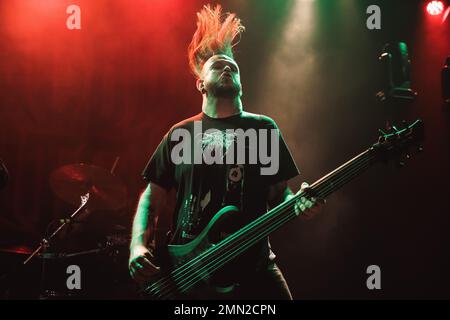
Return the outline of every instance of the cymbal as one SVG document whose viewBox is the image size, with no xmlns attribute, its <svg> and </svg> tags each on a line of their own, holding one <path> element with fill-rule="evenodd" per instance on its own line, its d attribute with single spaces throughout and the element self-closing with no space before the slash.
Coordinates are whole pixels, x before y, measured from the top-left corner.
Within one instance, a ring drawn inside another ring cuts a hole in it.
<svg viewBox="0 0 450 320">
<path fill-rule="evenodd" d="M 50 177 L 50 186 L 54 193 L 61 199 L 75 206 L 81 205 L 81 201 L 80 197 L 89 193 L 89 199 L 87 204 L 87 208 L 94 209 L 103 209 L 118 210 L 125 206 L 127 199 L 127 192 L 126 188 L 119 178 L 115 176 L 105 169 L 94 165 L 81 163 L 79 164 L 72 164 L 63 166 L 53 171 Z"/>
</svg>

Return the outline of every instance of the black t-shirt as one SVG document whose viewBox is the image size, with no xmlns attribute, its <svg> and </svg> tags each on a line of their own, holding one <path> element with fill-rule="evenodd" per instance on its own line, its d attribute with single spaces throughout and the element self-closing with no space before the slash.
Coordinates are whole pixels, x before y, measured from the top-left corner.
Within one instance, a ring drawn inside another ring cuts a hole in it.
<svg viewBox="0 0 450 320">
<path fill-rule="evenodd" d="M 276 183 L 287 180 L 300 174 L 275 122 L 270 117 L 244 112 L 225 118 L 212 118 L 202 113 L 174 125 L 163 138 L 144 169 L 143 176 L 146 182 L 152 182 L 168 190 L 175 188 L 177 192 L 175 211 L 173 217 L 172 236 L 172 244 L 183 244 L 189 242 L 199 234 L 217 212 L 226 205 L 235 205 L 241 210 L 235 222 L 242 226 L 250 222 L 267 211 L 269 187 Z M 239 257 L 250 270 L 254 270 L 275 257 L 271 249 L 267 238 Z M 278 142 L 279 157 L 275 160 L 276 152 L 272 152 L 275 138 Z M 209 159 L 216 158 L 216 163 L 206 159 L 203 153 L 209 155 Z M 243 153 L 243 144 L 238 145 L 238 141 L 245 141 L 245 153 Z M 200 151 L 200 157 L 195 158 L 194 153 Z M 239 139 L 243 137 L 242 132 L 247 132 L 246 138 Z M 178 160 L 174 160 L 174 155 L 178 155 Z M 239 152 L 241 156 L 239 163 L 238 159 Z M 186 148 L 180 152 L 181 146 Z"/>
</svg>

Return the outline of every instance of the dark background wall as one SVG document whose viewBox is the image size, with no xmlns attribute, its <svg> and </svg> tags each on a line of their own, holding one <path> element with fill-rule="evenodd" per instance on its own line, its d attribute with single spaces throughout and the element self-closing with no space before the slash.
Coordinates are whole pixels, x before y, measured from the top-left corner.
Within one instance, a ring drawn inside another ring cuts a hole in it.
<svg viewBox="0 0 450 320">
<path fill-rule="evenodd" d="M 330 197 L 319 215 L 313 220 L 291 222 L 272 236 L 272 244 L 295 298 L 450 298 L 449 283 L 450 205 L 448 199 L 450 175 L 450 116 L 440 97 L 440 71 L 450 50 L 449 20 L 443 23 L 426 15 L 423 1 L 372 1 L 348 0 L 324 1 L 221 1 L 226 10 L 237 12 L 247 29 L 235 54 L 241 68 L 245 110 L 269 115 L 277 121 L 303 174 L 290 183 L 295 191 L 303 180 L 312 182 L 376 141 L 378 129 L 390 120 L 423 118 L 426 126 L 425 151 L 399 170 L 393 165 L 378 165 Z M 9 0 L 0 2 L 0 153 L 10 173 L 10 182 L 0 193 L 0 241 L 6 244 L 35 244 L 50 220 L 67 215 L 73 208 L 57 198 L 49 188 L 49 174 L 64 164 L 87 162 L 110 169 L 116 157 L 121 157 L 115 172 L 129 189 L 127 208 L 116 212 L 98 214 L 103 219 L 129 227 L 140 190 L 144 187 L 140 172 L 162 136 L 172 124 L 200 111 L 201 100 L 187 66 L 186 49 L 195 28 L 195 13 L 203 5 L 197 1 L 124 1 Z M 410 105 L 381 104 L 374 97 L 380 86 L 380 68 L 377 59 L 384 42 L 406 40 L 412 62 L 412 85 L 420 96 Z M 382 273 L 382 291 L 369 291 L 366 287 L 366 267 L 372 264 L 380 265 Z M 67 6 L 73 2 L 81 7 L 82 29 L 70 31 L 65 26 Z M 381 6 L 382 30 L 366 29 L 366 7 L 372 4 Z"/>
</svg>

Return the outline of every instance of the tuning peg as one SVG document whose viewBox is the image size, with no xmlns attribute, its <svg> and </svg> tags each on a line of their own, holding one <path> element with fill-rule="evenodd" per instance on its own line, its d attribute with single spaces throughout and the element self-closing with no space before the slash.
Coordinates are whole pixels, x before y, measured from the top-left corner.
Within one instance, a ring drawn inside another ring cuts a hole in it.
<svg viewBox="0 0 450 320">
<path fill-rule="evenodd" d="M 423 146 L 421 145 L 418 146 L 418 151 L 421 152 L 423 151 Z"/>
</svg>

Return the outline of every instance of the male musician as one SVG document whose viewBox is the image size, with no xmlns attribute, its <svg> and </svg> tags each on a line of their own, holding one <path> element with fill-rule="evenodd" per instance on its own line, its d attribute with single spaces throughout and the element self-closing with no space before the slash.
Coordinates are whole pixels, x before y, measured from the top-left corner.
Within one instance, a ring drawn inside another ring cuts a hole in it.
<svg viewBox="0 0 450 320">
<path fill-rule="evenodd" d="M 148 184 L 140 198 L 133 225 L 129 264 L 131 276 L 139 283 L 145 283 L 160 271 L 148 247 L 151 231 L 154 227 L 154 221 L 168 197 L 171 189 L 176 188 L 176 198 L 170 244 L 184 244 L 194 240 L 220 209 L 227 205 L 235 205 L 240 211 L 233 223 L 242 226 L 249 223 L 267 211 L 268 206 L 273 207 L 295 196 L 287 185 L 287 181 L 300 173 L 275 123 L 270 117 L 244 112 L 241 100 L 242 92 L 239 68 L 233 56 L 233 41 L 245 29 L 234 13 L 223 15 L 218 4 L 214 9 L 207 5 L 198 13 L 197 29 L 188 50 L 190 66 L 196 77 L 196 86 L 203 98 L 202 112 L 173 126 L 164 137 L 144 169 L 143 175 Z M 283 299 L 293 299 L 281 271 L 274 262 L 275 254 L 271 251 L 267 236 L 241 255 L 236 258 L 238 268 L 226 275 L 229 282 L 225 286 L 216 285 L 216 291 L 224 295 L 210 296 L 204 298 Z M 173 158 L 179 153 L 180 143 L 193 136 L 193 140 L 179 157 L 186 160 L 191 149 L 199 148 L 211 158 L 224 159 L 237 142 L 237 128 L 247 133 L 249 129 L 259 134 L 257 140 L 247 139 L 245 147 L 247 161 L 252 155 L 264 155 L 263 150 L 271 149 L 271 156 L 275 156 L 272 171 L 262 169 L 268 165 L 267 158 L 254 161 L 228 163 L 224 160 L 211 163 L 182 161 Z M 314 198 L 301 197 L 294 206 L 296 214 L 308 215 L 316 201 Z M 227 273 L 226 268 L 217 273 Z"/>
</svg>

